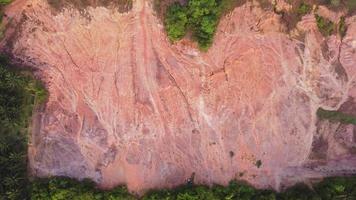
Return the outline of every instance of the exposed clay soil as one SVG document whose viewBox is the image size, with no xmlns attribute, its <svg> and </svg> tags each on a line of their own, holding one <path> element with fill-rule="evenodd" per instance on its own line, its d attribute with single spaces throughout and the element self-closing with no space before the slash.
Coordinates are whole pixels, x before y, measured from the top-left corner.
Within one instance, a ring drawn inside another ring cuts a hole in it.
<svg viewBox="0 0 356 200">
<path fill-rule="evenodd" d="M 33 174 L 37 176 L 62 175 L 78 178 L 91 178 L 102 187 L 107 188 L 126 183 L 131 191 L 141 192 L 150 188 L 171 187 L 184 183 L 195 172 L 195 183 L 208 184 L 216 183 L 223 184 L 234 178 L 244 179 L 258 187 L 279 189 L 294 183 L 327 176 L 356 174 L 355 126 L 316 120 L 316 111 L 318 107 L 332 110 L 355 107 L 350 99 L 356 99 L 355 77 L 356 73 L 356 16 L 347 17 L 348 32 L 343 39 L 335 35 L 325 38 L 318 32 L 313 14 L 304 16 L 293 31 L 293 37 L 287 35 L 280 16 L 271 11 L 261 9 L 258 4 L 250 2 L 238 7 L 221 20 L 213 45 L 207 53 L 199 52 L 189 40 L 171 45 L 166 37 L 161 23 L 154 12 L 152 2 L 147 0 L 135 0 L 130 11 L 122 13 L 116 9 L 100 7 L 87 7 L 84 14 L 73 7 L 54 14 L 45 0 L 17 0 L 7 8 L 7 21 L 9 25 L 1 49 L 18 61 L 37 69 L 37 76 L 44 81 L 49 91 L 49 98 L 43 110 L 36 115 L 29 152 L 30 166 Z M 320 13 L 330 18 L 341 15 L 332 11 Z M 276 1 L 283 6 L 289 6 L 285 1 Z M 260 167 L 255 166 L 258 159 L 263 163 Z"/>
</svg>

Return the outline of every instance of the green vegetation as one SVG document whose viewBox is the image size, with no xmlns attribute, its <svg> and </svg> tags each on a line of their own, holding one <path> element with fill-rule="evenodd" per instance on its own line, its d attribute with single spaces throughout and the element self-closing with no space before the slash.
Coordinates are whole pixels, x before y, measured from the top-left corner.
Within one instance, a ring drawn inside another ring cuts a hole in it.
<svg viewBox="0 0 356 200">
<path fill-rule="evenodd" d="M 18 199 L 27 196 L 27 190 L 28 182 L 26 177 L 27 175 L 27 159 L 26 155 L 27 149 L 27 137 L 29 120 L 35 105 L 44 101 L 46 97 L 46 92 L 38 81 L 34 80 L 31 76 L 17 73 L 6 68 L 6 64 L 3 60 L 0 65 L 0 173 L 1 177 L 0 182 L 0 199 Z"/>
<path fill-rule="evenodd" d="M 310 188 L 303 184 L 299 184 L 281 193 L 277 193 L 271 190 L 258 190 L 244 183 L 233 181 L 226 187 L 215 185 L 211 187 L 194 185 L 185 185 L 174 189 L 152 190 L 145 194 L 141 199 L 144 200 L 234 200 L 232 199 L 241 200 L 332 200 L 341 199 L 350 200 L 356 198 L 356 178 L 349 177 L 347 178 L 328 178 Z M 65 200 L 69 199 L 98 200 L 129 200 L 137 199 L 132 195 L 123 187 L 119 187 L 109 191 L 102 191 L 95 188 L 93 183 L 87 180 L 80 182 L 66 178 L 52 178 L 50 179 L 42 179 L 34 181 L 31 188 L 31 199 L 36 200 Z"/>
<path fill-rule="evenodd" d="M 325 36 L 330 36 L 335 30 L 335 24 L 331 21 L 323 17 L 316 14 L 315 17 L 317 24 L 317 26 L 320 32 Z"/>
<path fill-rule="evenodd" d="M 11 3 L 12 0 L 0 0 L 0 5 L 6 5 L 10 3 Z"/>
<path fill-rule="evenodd" d="M 189 29 L 193 34 L 193 39 L 197 41 L 201 49 L 206 50 L 211 46 L 218 22 L 223 12 L 232 8 L 236 1 L 226 0 L 189 0 L 187 5 L 183 6 L 178 3 L 174 3 L 170 5 L 165 16 L 165 27 L 168 36 L 171 41 L 175 41 L 179 40 L 184 37 Z"/>
<path fill-rule="evenodd" d="M 342 38 L 346 35 L 347 27 L 345 22 L 345 18 L 343 15 L 340 19 L 338 26 L 338 30 L 339 34 L 341 37 Z"/>
<path fill-rule="evenodd" d="M 317 111 L 317 115 L 319 118 L 320 119 L 325 120 L 329 120 L 333 122 L 339 122 L 345 124 L 355 124 L 356 126 L 356 116 L 349 115 L 338 111 L 331 111 L 325 110 L 321 108 L 320 107 Z"/>
<path fill-rule="evenodd" d="M 0 0 L 0 39 L 4 38 L 3 37 L 5 28 L 3 24 L 1 23 L 4 15 L 4 7 L 10 3 L 11 3 L 12 0 Z"/>
<path fill-rule="evenodd" d="M 173 41 L 176 41 L 184 37 L 185 34 L 187 29 L 188 19 L 187 14 L 186 7 L 181 6 L 179 3 L 175 3 L 169 7 L 167 11 L 165 22 L 166 26 L 166 30 L 169 38 Z"/>
<path fill-rule="evenodd" d="M 170 200 L 226 200 L 232 199 L 241 200 L 264 199 L 268 200 L 276 199 L 276 193 L 270 190 L 257 190 L 250 186 L 246 184 L 233 181 L 226 187 L 215 185 L 210 188 L 206 186 L 184 186 L 177 188 L 173 190 L 166 190 L 152 191 L 147 193 L 142 199 L 145 200 L 163 200 L 161 199 Z"/>
<path fill-rule="evenodd" d="M 98 190 L 95 186 L 93 182 L 89 180 L 84 180 L 80 182 L 69 178 L 61 177 L 53 177 L 55 178 L 42 179 L 38 179 L 31 182 L 30 194 L 29 196 L 33 200 L 134 200 L 135 198 L 129 193 L 125 187 L 118 187 L 113 189 L 109 191 Z"/>
<path fill-rule="evenodd" d="M 346 6 L 348 9 L 350 13 L 352 13 L 356 11 L 356 1 L 354 0 L 347 0 L 346 5 Z"/>
<path fill-rule="evenodd" d="M 298 8 L 297 10 L 297 14 L 301 16 L 308 14 L 312 9 L 311 5 L 308 4 L 304 2 L 302 2 Z"/>
<path fill-rule="evenodd" d="M 318 2 L 322 4 L 326 5 L 330 8 L 334 10 L 343 9 L 347 9 L 348 13 L 351 14 L 355 11 L 356 11 L 356 1 L 354 0 L 320 0 L 316 2 Z"/>
<path fill-rule="evenodd" d="M 278 10 L 276 6 L 278 5 L 276 4 L 273 5 L 273 9 L 275 13 L 281 16 L 282 21 L 286 26 L 289 31 L 293 30 L 296 26 L 301 20 L 304 15 L 309 14 L 312 10 L 312 6 L 310 1 L 294 0 L 296 1 L 287 1 L 292 5 L 292 9 L 288 11 L 284 10 Z"/>
</svg>

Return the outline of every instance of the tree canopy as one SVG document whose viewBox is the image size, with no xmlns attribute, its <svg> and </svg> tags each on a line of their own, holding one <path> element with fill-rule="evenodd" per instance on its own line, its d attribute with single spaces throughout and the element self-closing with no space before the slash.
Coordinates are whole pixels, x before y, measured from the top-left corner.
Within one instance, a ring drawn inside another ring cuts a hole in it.
<svg viewBox="0 0 356 200">
<path fill-rule="evenodd" d="M 227 4 L 223 1 L 211 0 L 189 0 L 187 5 L 183 6 L 178 3 L 173 3 L 168 9 L 165 18 L 165 27 L 169 38 L 172 42 L 182 39 L 187 32 L 189 30 L 193 32 L 193 39 L 197 41 L 200 47 L 205 50 L 212 44 L 217 25 L 223 10 Z"/>
</svg>

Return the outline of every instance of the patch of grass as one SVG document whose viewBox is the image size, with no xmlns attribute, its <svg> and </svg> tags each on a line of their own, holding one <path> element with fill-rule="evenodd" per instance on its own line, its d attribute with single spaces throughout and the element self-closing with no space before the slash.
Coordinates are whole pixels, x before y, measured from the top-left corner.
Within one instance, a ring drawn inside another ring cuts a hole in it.
<svg viewBox="0 0 356 200">
<path fill-rule="evenodd" d="M 77 181 L 76 180 L 64 177 L 51 177 L 53 178 L 37 179 L 31 182 L 30 193 L 29 197 L 33 200 L 69 200 L 73 199 L 92 200 L 132 200 L 137 199 L 128 192 L 126 187 L 120 186 L 113 189 L 109 191 L 98 190 L 93 182 L 89 180 Z"/>
<path fill-rule="evenodd" d="M 347 29 L 347 28 L 345 21 L 345 17 L 343 15 L 340 19 L 338 26 L 338 31 L 341 38 L 342 38 L 346 35 Z"/>
<path fill-rule="evenodd" d="M 221 14 L 224 15 L 230 12 L 235 8 L 242 5 L 247 1 L 245 0 L 219 0 L 221 1 L 217 3 L 219 4 L 221 8 L 220 7 L 221 11 Z"/>
<path fill-rule="evenodd" d="M 302 16 L 307 14 L 310 13 L 311 9 L 312 11 L 312 6 L 304 2 L 302 2 L 298 8 L 297 11 L 296 11 L 299 16 Z"/>
<path fill-rule="evenodd" d="M 12 0 L 0 0 L 0 5 L 6 5 L 12 2 Z"/>
<path fill-rule="evenodd" d="M 320 0 L 316 3 L 328 6 L 330 9 L 334 10 L 347 9 L 348 12 L 351 16 L 356 10 L 356 1 L 354 0 Z"/>
<path fill-rule="evenodd" d="M 347 0 L 346 4 L 347 10 L 348 8 L 349 13 L 354 13 L 356 10 L 356 0 Z"/>
<path fill-rule="evenodd" d="M 352 124 L 356 125 L 356 116 L 349 115 L 338 111 L 333 111 L 325 110 L 321 108 L 320 107 L 317 111 L 317 115 L 319 119 L 324 120 L 328 120 L 334 122 L 339 122 L 345 124 Z"/>
<path fill-rule="evenodd" d="M 335 24 L 331 21 L 323 17 L 316 14 L 315 13 L 315 17 L 317 24 L 317 26 L 320 32 L 325 36 L 330 36 L 335 30 Z"/>
<path fill-rule="evenodd" d="M 312 9 L 312 6 L 310 1 L 295 0 L 293 1 L 289 1 L 289 3 L 292 7 L 292 9 L 288 11 L 284 10 L 277 10 L 276 5 L 274 5 L 274 12 L 279 15 L 281 15 L 282 22 L 286 25 L 288 31 L 290 31 L 294 29 L 299 21 L 301 20 L 304 15 L 311 13 Z"/>
<path fill-rule="evenodd" d="M 153 9 L 154 9 L 156 13 L 160 13 L 161 11 L 161 4 L 162 0 L 154 0 L 153 3 Z"/>
<path fill-rule="evenodd" d="M 341 1 L 339 0 L 330 0 L 330 4 L 334 7 L 339 7 L 341 3 Z"/>
<path fill-rule="evenodd" d="M 12 2 L 12 0 L 0 0 L 0 40 L 2 39 L 4 35 L 5 29 L 4 24 L 3 26 L 2 21 L 4 14 L 4 7 Z"/>
<path fill-rule="evenodd" d="M 215 32 L 221 12 L 221 3 L 219 6 L 218 1 L 214 0 L 189 0 L 187 10 L 189 17 L 189 22 L 190 26 L 193 31 L 194 38 L 198 43 L 201 49 L 205 50 L 209 48 L 212 43 Z"/>
</svg>

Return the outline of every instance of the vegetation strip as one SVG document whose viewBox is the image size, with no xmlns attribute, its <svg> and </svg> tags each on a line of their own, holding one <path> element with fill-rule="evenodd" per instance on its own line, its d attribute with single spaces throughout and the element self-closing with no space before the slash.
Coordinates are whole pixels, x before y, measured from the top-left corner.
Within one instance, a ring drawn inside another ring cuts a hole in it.
<svg viewBox="0 0 356 200">
<path fill-rule="evenodd" d="M 146 200 L 333 200 L 340 199 L 349 200 L 356 199 L 356 177 L 350 177 L 348 178 L 328 178 L 321 182 L 314 185 L 312 189 L 306 185 L 300 184 L 288 189 L 281 193 L 277 193 L 271 190 L 259 190 L 245 184 L 233 181 L 226 187 L 216 185 L 211 187 L 203 186 L 186 185 L 170 190 L 166 189 L 160 190 L 154 190 L 147 193 L 139 199 Z M 127 191 L 125 187 L 118 187 L 109 191 L 103 191 L 96 189 L 93 183 L 89 181 L 78 182 L 74 180 L 66 178 L 52 178 L 50 179 L 42 179 L 32 182 L 31 199 L 38 200 L 61 200 L 74 199 L 97 200 L 129 200 L 138 199 Z"/>
<path fill-rule="evenodd" d="M 16 70 L 15 69 L 9 70 L 3 60 L 0 65 L 0 177 L 0 199 L 25 199 L 28 195 L 28 189 L 29 182 L 27 178 L 27 146 L 29 127 L 29 121 L 34 107 L 45 100 L 47 94 L 41 84 L 32 77 L 29 72 Z"/>
<path fill-rule="evenodd" d="M 317 115 L 319 119 L 324 120 L 328 120 L 332 122 L 339 122 L 345 124 L 352 124 L 356 125 L 356 116 L 351 115 L 343 113 L 344 112 L 336 111 L 331 111 L 320 108 L 317 111 Z"/>
</svg>

